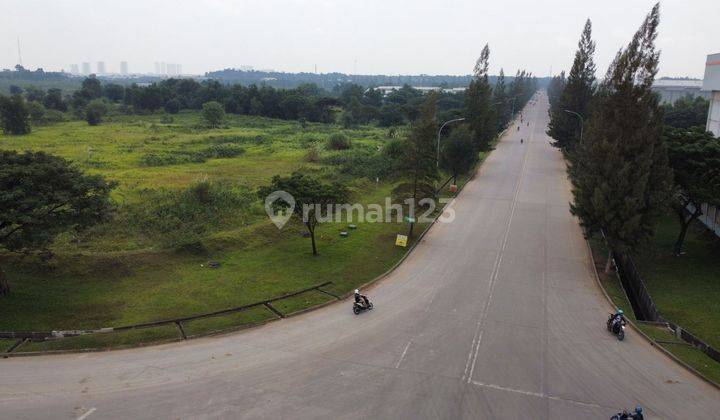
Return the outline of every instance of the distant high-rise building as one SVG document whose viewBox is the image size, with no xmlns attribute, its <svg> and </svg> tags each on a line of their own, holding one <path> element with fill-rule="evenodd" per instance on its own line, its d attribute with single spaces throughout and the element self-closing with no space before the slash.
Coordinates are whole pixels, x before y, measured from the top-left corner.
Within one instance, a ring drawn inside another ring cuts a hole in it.
<svg viewBox="0 0 720 420">
<path fill-rule="evenodd" d="M 82 74 L 89 75 L 87 74 L 91 74 L 91 66 L 89 62 L 83 62 L 82 65 Z"/>
<path fill-rule="evenodd" d="M 165 62 L 161 62 L 160 65 L 160 74 L 166 75 L 167 73 L 167 67 Z"/>
<path fill-rule="evenodd" d="M 125 75 L 129 74 L 128 73 L 128 63 L 125 61 L 121 61 L 120 64 L 120 74 Z"/>
<path fill-rule="evenodd" d="M 78 74 L 79 74 L 79 66 L 76 64 L 71 64 L 70 67 L 70 73 L 75 75 Z"/>
<path fill-rule="evenodd" d="M 182 68 L 181 64 L 176 64 L 176 67 L 177 75 L 182 75 Z"/>
<path fill-rule="evenodd" d="M 176 68 L 175 64 L 169 63 L 168 62 L 166 68 L 168 76 L 169 75 L 175 75 L 176 73 Z"/>
<path fill-rule="evenodd" d="M 159 62 L 155 62 L 154 64 L 155 72 L 153 73 L 157 74 L 160 74 L 160 64 Z"/>
<path fill-rule="evenodd" d="M 104 61 L 98 61 L 96 64 L 97 73 L 100 74 L 106 74 L 106 70 L 105 63 Z"/>
</svg>

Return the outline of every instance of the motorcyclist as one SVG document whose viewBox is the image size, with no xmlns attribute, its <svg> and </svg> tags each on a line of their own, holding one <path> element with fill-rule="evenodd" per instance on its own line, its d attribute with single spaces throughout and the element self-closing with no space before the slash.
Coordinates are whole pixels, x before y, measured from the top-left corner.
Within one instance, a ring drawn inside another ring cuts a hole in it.
<svg viewBox="0 0 720 420">
<path fill-rule="evenodd" d="M 364 307 L 368 307 L 369 305 L 369 301 L 367 297 L 367 296 L 360 294 L 359 289 L 355 289 L 354 294 L 355 303 L 357 303 L 363 305 Z"/>
<path fill-rule="evenodd" d="M 631 415 L 634 420 L 644 420 L 643 410 L 641 406 L 639 405 L 637 405 L 635 409 L 635 412 Z"/>
<path fill-rule="evenodd" d="M 612 332 L 615 332 L 615 326 L 619 323 L 624 322 L 624 312 L 621 308 L 617 308 L 615 313 L 613 316 L 611 324 L 611 328 Z"/>
</svg>

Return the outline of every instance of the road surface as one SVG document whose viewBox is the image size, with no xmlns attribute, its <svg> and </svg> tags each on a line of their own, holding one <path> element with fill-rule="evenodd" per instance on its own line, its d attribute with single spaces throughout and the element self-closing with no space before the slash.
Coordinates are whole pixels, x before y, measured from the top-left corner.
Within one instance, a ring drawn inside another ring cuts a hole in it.
<svg viewBox="0 0 720 420">
<path fill-rule="evenodd" d="M 513 126 L 481 168 L 480 174 L 464 188 L 455 206 L 455 222 L 435 225 L 419 246 L 395 272 L 369 291 L 376 310 L 355 317 L 348 301 L 243 332 L 144 348 L 108 352 L 0 360 L 0 419 L 70 419 L 259 418 L 488 419 L 534 419 L 607 418 L 620 409 L 642 404 L 651 419 L 709 418 L 720 415 L 720 393 L 667 358 L 630 330 L 624 342 L 619 342 L 604 330 L 609 306 L 594 281 L 587 248 L 576 220 L 568 212 L 570 193 L 561 154 L 549 145 L 546 133 L 548 99 L 540 93 L 536 106 L 527 107 L 520 131 Z"/>
</svg>

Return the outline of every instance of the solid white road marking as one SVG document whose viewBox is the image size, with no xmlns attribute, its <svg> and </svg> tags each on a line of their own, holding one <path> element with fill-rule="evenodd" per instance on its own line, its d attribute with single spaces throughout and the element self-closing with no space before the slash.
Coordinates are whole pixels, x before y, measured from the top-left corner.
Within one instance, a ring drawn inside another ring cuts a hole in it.
<svg viewBox="0 0 720 420">
<path fill-rule="evenodd" d="M 76 420 L 84 420 L 97 410 L 95 407 L 92 407 L 85 413 L 77 418 Z"/>
<path fill-rule="evenodd" d="M 470 383 L 477 386 L 503 391 L 541 398 L 547 398 L 556 401 L 569 403 L 592 408 L 604 408 L 600 405 L 595 403 L 590 403 L 548 395 L 543 393 L 530 391 L 511 388 L 493 384 L 490 384 L 472 380 Z"/>
<path fill-rule="evenodd" d="M 482 328 L 488 313 L 489 306 L 492 301 L 494 286 L 499 274 L 499 268 L 502 262 L 503 254 L 506 248 L 509 236 L 510 227 L 514 216 L 517 205 L 517 200 L 519 196 L 527 162 L 529 148 L 525 148 L 520 174 L 517 183 L 515 187 L 514 196 L 512 200 L 510 214 L 506 225 L 502 244 L 494 263 L 493 272 L 492 270 L 488 297 L 480 317 L 477 324 L 476 329 L 464 372 L 463 379 L 470 383 L 476 362 L 483 333 Z M 535 132 L 530 134 L 529 141 L 530 142 Z"/>
<path fill-rule="evenodd" d="M 403 360 L 407 352 L 412 341 L 413 340 L 410 340 L 405 347 L 395 367 L 396 369 L 399 368 L 399 367 Z"/>
</svg>

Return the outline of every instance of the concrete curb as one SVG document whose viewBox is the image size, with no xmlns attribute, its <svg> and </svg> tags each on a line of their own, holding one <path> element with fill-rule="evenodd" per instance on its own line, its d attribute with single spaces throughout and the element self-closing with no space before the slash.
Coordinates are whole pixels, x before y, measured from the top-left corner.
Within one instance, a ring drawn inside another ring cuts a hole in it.
<svg viewBox="0 0 720 420">
<path fill-rule="evenodd" d="M 248 329 L 263 326 L 287 318 L 293 317 L 344 301 L 351 296 L 353 292 L 348 292 L 335 299 L 289 313 L 282 318 L 272 318 L 255 323 L 243 325 L 196 335 L 189 336 L 185 339 L 179 338 L 154 341 L 123 346 L 117 346 L 106 348 L 92 348 L 27 352 L 0 353 L 0 358 L 71 354 L 122 350 L 189 341 L 195 339 L 229 334 Z M 362 284 L 357 288 L 371 288 L 377 283 L 393 273 L 408 257 L 425 236 L 452 202 L 448 202 L 420 234 L 398 261 L 387 270 L 366 283 Z M 458 190 L 454 198 L 458 198 L 467 184 L 475 178 L 482 168 L 483 160 L 468 179 Z M 507 132 L 512 123 L 498 135 L 498 142 Z"/>
<path fill-rule="evenodd" d="M 707 377 L 663 347 L 663 346 L 657 343 L 637 326 L 633 321 L 628 318 L 626 318 L 627 323 L 642 337 L 653 347 L 658 349 L 666 356 L 671 359 L 702 380 L 720 390 L 720 384 L 719 384 Z M 585 240 L 590 257 L 595 280 L 597 285 L 611 306 L 615 307 L 615 304 L 603 286 L 598 273 L 592 249 L 588 239 Z"/>
</svg>

